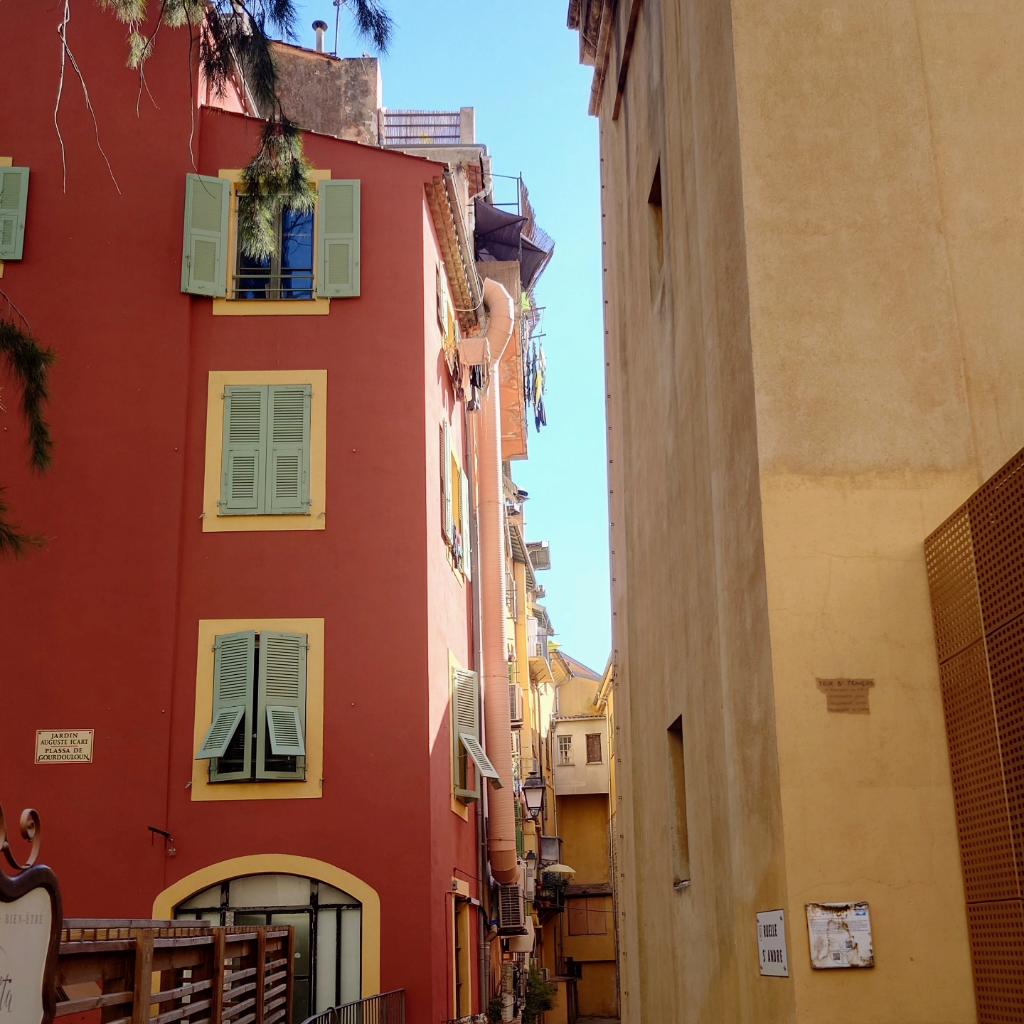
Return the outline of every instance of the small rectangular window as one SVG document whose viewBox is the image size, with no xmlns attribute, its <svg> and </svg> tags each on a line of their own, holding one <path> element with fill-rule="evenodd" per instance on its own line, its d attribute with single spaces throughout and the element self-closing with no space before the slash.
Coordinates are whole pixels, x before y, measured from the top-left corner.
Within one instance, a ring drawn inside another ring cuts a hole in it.
<svg viewBox="0 0 1024 1024">
<path fill-rule="evenodd" d="M 243 251 L 241 232 L 239 230 L 237 261 L 232 297 L 241 300 L 313 300 L 314 219 L 312 211 L 301 212 L 282 208 L 274 215 L 272 252 L 264 258 L 252 258 Z M 243 194 L 238 196 L 239 222 L 251 199 Z"/>
<path fill-rule="evenodd" d="M 672 803 L 673 882 L 677 888 L 690 881 L 690 861 L 688 843 L 688 829 L 685 780 L 684 738 L 681 715 L 667 728 L 670 783 L 670 796 Z"/>
<path fill-rule="evenodd" d="M 570 735 L 560 735 L 557 737 L 558 749 L 558 762 L 559 766 L 571 766 L 573 762 L 572 739 L 574 738 Z"/>
<path fill-rule="evenodd" d="M 310 440 L 312 387 L 307 384 L 225 386 L 222 449 L 220 515 L 310 514 Z"/>
<path fill-rule="evenodd" d="M 649 266 L 652 295 L 661 278 L 664 259 L 664 231 L 662 201 L 662 181 L 659 161 L 656 166 L 648 198 L 649 224 Z"/>
<path fill-rule="evenodd" d="M 608 930 L 608 918 L 609 910 L 600 899 L 578 899 L 571 902 L 568 908 L 568 934 L 573 935 L 606 935 Z"/>
<path fill-rule="evenodd" d="M 586 738 L 587 764 L 603 763 L 601 734 L 587 734 Z"/>
<path fill-rule="evenodd" d="M 304 634 L 251 631 L 219 635 L 215 639 L 213 702 L 210 726 L 195 759 L 210 761 L 210 781 L 216 782 L 305 779 L 306 653 L 309 638 Z"/>
</svg>

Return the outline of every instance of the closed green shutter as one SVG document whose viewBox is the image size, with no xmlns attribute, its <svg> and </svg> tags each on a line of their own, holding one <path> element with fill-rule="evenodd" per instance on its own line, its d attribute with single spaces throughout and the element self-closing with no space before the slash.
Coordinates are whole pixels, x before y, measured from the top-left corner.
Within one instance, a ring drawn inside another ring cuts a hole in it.
<svg viewBox="0 0 1024 1024">
<path fill-rule="evenodd" d="M 29 169 L 25 167 L 0 168 L 0 260 L 22 260 L 29 179 Z"/>
<path fill-rule="evenodd" d="M 332 180 L 319 183 L 319 206 L 316 217 L 319 258 L 317 294 L 322 297 L 354 297 L 360 295 L 360 180 Z"/>
<path fill-rule="evenodd" d="M 184 234 L 181 290 L 187 293 L 218 297 L 226 296 L 228 217 L 232 184 L 224 179 L 191 174 L 186 177 Z"/>
<path fill-rule="evenodd" d="M 249 778 L 252 746 L 253 694 L 255 651 L 255 632 L 242 632 L 217 636 L 215 640 L 214 685 L 212 724 L 195 759 L 211 759 L 211 781 L 227 781 Z"/>
<path fill-rule="evenodd" d="M 267 388 L 260 386 L 227 386 L 224 392 L 224 412 L 221 499 L 219 503 L 220 514 L 258 514 L 264 509 L 267 453 Z"/>
<path fill-rule="evenodd" d="M 261 779 L 303 779 L 305 774 L 306 662 L 308 639 L 304 634 L 265 632 L 260 637 L 259 680 L 258 684 L 256 778 Z"/>
<path fill-rule="evenodd" d="M 308 514 L 310 510 L 309 487 L 309 446 L 311 391 L 311 385 L 282 385 L 268 387 L 269 421 L 268 425 L 269 451 L 267 466 L 266 512 L 278 514 Z"/>
<path fill-rule="evenodd" d="M 460 507 L 462 523 L 461 524 L 463 549 L 463 571 L 467 579 L 471 578 L 472 549 L 471 540 L 472 510 L 470 500 L 470 494 L 468 474 L 464 471 L 462 475 L 462 490 Z"/>
</svg>

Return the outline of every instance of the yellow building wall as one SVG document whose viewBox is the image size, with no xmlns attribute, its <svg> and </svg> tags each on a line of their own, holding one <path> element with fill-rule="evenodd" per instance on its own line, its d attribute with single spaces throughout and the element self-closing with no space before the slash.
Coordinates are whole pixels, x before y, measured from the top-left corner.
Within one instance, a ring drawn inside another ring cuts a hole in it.
<svg viewBox="0 0 1024 1024">
<path fill-rule="evenodd" d="M 605 883 L 609 881 L 608 814 L 608 796 L 603 794 L 570 796 L 557 798 L 558 831 L 563 840 L 562 847 L 563 861 L 577 872 L 570 881 L 574 884 Z"/>
<path fill-rule="evenodd" d="M 619 4 L 608 75 L 600 98 L 605 267 L 617 741 L 623 1016 L 625 1024 L 679 1019 L 747 1024 L 971 1024 L 975 1018 L 948 766 L 922 551 L 923 538 L 1019 447 L 1024 436 L 1024 205 L 1021 201 L 1024 6 L 1002 0 L 927 3 L 884 0 L 649 0 L 640 7 L 628 68 L 622 63 L 631 4 Z M 804 909 L 807 900 L 869 900 L 878 961 L 873 971 L 815 972 L 810 969 Z M 674 892 L 671 882 L 670 783 L 665 735 L 677 715 L 683 722 L 692 882 Z M 790 980 L 758 976 L 754 913 L 786 908 Z M 817 678 L 871 678 L 870 714 L 830 714 Z M 661 205 L 648 201 L 660 165 Z"/>
<path fill-rule="evenodd" d="M 615 968 L 614 959 L 603 962 L 590 962 L 583 964 L 581 977 L 577 983 L 577 1007 L 580 1015 L 612 1018 L 618 1015 Z"/>
</svg>

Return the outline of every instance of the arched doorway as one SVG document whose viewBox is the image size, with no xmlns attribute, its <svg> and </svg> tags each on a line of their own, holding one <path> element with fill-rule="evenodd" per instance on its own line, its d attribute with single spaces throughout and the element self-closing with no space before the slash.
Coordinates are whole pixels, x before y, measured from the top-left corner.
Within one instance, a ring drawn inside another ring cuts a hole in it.
<svg viewBox="0 0 1024 1024">
<path fill-rule="evenodd" d="M 172 910 L 176 919 L 204 920 L 221 925 L 269 924 L 288 925 L 295 927 L 296 947 L 293 1021 L 300 1022 L 319 1011 L 361 998 L 363 905 L 354 896 L 320 879 L 284 873 L 262 873 L 225 879 L 178 902 Z"/>
</svg>

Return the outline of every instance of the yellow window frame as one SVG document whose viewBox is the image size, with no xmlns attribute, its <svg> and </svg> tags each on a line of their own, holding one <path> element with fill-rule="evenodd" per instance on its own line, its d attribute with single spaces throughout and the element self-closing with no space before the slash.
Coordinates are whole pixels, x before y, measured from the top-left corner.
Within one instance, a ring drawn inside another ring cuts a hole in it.
<svg viewBox="0 0 1024 1024">
<path fill-rule="evenodd" d="M 306 634 L 308 639 L 307 659 L 305 740 L 306 744 L 306 777 L 305 781 L 210 783 L 207 761 L 193 761 L 190 794 L 193 802 L 283 799 L 321 799 L 324 762 L 323 725 L 324 719 L 324 619 L 250 619 L 199 620 L 198 635 L 194 723 L 192 754 L 199 750 L 211 721 L 213 702 L 214 656 L 215 639 L 218 635 L 251 630 L 258 632 L 269 631 Z"/>
<path fill-rule="evenodd" d="M 314 296 L 314 299 L 256 300 L 242 300 L 230 298 L 216 298 L 212 300 L 212 315 L 237 316 L 328 315 L 330 308 L 330 298 Z M 232 291 L 231 285 L 237 268 L 237 196 L 242 190 L 242 169 L 220 169 L 217 177 L 232 182 L 232 196 L 229 213 L 227 261 L 228 294 Z M 314 184 L 331 179 L 330 170 L 311 170 L 309 177 Z M 318 265 L 318 253 L 316 233 L 314 230 L 314 251 L 313 256 L 314 276 Z M 319 211 L 318 203 L 314 213 L 314 225 Z"/>
<path fill-rule="evenodd" d="M 326 526 L 326 466 L 327 370 L 233 371 L 211 371 L 208 376 L 207 414 L 202 525 L 203 532 L 266 532 L 324 530 Z M 310 471 L 310 511 L 308 515 L 218 515 L 221 492 L 224 412 L 224 388 L 230 385 L 290 385 L 311 384 L 309 465 Z"/>
</svg>

